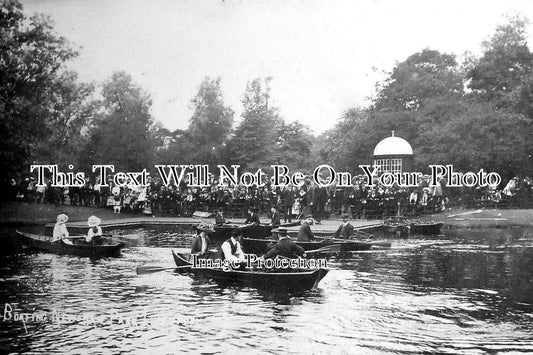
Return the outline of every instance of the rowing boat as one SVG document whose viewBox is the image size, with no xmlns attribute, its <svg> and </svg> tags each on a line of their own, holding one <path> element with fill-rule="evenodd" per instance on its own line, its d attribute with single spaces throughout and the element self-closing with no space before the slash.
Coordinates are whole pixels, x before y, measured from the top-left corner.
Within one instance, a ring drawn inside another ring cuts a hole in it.
<svg viewBox="0 0 533 355">
<path fill-rule="evenodd" d="M 232 224 L 214 225 L 214 232 L 210 233 L 209 236 L 211 240 L 225 240 L 231 237 L 231 233 L 236 229 L 241 228 L 243 233 L 243 237 L 246 237 L 260 239 L 269 239 L 271 236 L 272 229 L 279 228 L 284 228 L 299 225 L 301 221 L 286 223 L 279 225 L 274 226 L 261 224 L 259 225 L 244 225 Z"/>
<path fill-rule="evenodd" d="M 197 268 L 187 261 L 186 257 L 171 251 L 178 270 L 190 273 L 200 277 L 207 278 L 220 283 L 235 283 L 266 290 L 273 291 L 301 291 L 316 288 L 320 281 L 325 277 L 329 270 L 323 268 L 317 269 L 286 269 L 270 271 L 248 270 L 233 270 L 225 271 L 219 268 Z"/>
<path fill-rule="evenodd" d="M 120 255 L 121 250 L 125 245 L 122 243 L 113 243 L 97 245 L 81 242 L 79 237 L 75 237 L 67 239 L 73 244 L 63 242 L 63 240 L 52 243 L 52 236 L 47 236 L 16 231 L 23 245 L 32 248 L 44 251 L 60 254 L 68 254 L 80 256 L 97 257 L 106 257 L 110 256 L 115 257 Z"/>
<path fill-rule="evenodd" d="M 430 235 L 438 235 L 441 233 L 441 229 L 443 225 L 443 223 L 429 222 L 426 223 L 422 222 L 413 222 L 410 224 L 411 232 L 411 233 L 415 234 Z"/>
<path fill-rule="evenodd" d="M 356 241 L 333 238 L 316 238 L 316 240 L 307 242 L 295 241 L 295 243 L 307 251 L 315 250 L 326 246 L 335 245 L 339 245 L 339 252 L 370 250 L 372 246 L 371 242 Z M 242 239 L 243 250 L 247 253 L 257 254 L 260 255 L 265 253 L 278 242 L 276 240 L 268 239 L 246 238 Z"/>
</svg>

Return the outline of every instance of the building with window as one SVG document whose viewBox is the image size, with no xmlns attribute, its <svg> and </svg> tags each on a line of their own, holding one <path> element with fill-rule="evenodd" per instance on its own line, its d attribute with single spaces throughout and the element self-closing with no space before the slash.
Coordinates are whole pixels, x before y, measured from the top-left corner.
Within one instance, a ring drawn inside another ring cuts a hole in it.
<svg viewBox="0 0 533 355">
<path fill-rule="evenodd" d="M 376 146 L 373 153 L 374 163 L 375 166 L 379 166 L 379 173 L 388 172 L 394 173 L 411 172 L 413 161 L 413 151 L 411 146 L 405 139 L 395 136 L 393 130 L 391 136 L 380 141 Z"/>
</svg>

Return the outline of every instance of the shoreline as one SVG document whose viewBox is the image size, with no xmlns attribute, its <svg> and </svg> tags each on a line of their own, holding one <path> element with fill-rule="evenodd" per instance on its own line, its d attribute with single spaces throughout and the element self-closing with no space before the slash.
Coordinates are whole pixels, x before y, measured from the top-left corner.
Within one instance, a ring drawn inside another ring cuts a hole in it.
<svg viewBox="0 0 533 355">
<path fill-rule="evenodd" d="M 80 206 L 62 205 L 58 206 L 50 205 L 29 204 L 18 202 L 0 203 L 0 226 L 5 227 L 30 226 L 42 226 L 55 222 L 56 216 L 60 213 L 66 213 L 69 217 L 69 223 L 76 225 L 86 221 L 89 216 L 96 215 L 108 224 L 121 225 L 133 224 L 152 225 L 170 224 L 177 225 L 192 225 L 203 220 L 198 218 L 175 216 L 158 216 L 144 215 L 140 213 L 128 213 L 114 214 L 112 209 Z M 438 214 L 426 215 L 411 219 L 426 222 L 440 222 L 444 224 L 443 229 L 482 228 L 533 227 L 533 209 L 504 209 L 500 210 L 494 209 L 448 209 Z M 374 225 L 381 222 L 381 220 L 365 220 L 349 219 L 350 223 L 359 225 L 362 229 L 369 225 Z M 322 221 L 322 226 L 336 226 L 342 221 L 339 215 Z M 242 223 L 245 219 L 232 219 L 231 223 Z M 268 218 L 261 218 L 262 222 L 269 222 Z M 314 225 L 314 228 L 321 228 L 320 225 Z"/>
</svg>

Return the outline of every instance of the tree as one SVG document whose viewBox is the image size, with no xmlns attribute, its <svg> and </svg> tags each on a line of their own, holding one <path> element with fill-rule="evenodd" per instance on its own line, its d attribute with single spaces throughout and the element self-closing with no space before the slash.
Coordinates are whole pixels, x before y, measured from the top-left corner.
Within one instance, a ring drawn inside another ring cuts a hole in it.
<svg viewBox="0 0 533 355">
<path fill-rule="evenodd" d="M 490 103 L 470 100 L 463 103 L 459 109 L 459 113 L 439 127 L 426 132 L 424 138 L 427 142 L 424 153 L 417 156 L 423 164 L 453 164 L 456 169 L 463 172 L 472 171 L 476 172 L 480 169 L 494 171 L 503 176 L 512 175 L 532 167 L 532 159 L 528 156 L 529 138 L 524 132 L 531 131 L 531 126 L 526 118 L 520 114 L 512 113 L 497 109 Z"/>
<path fill-rule="evenodd" d="M 272 78 L 267 78 L 262 85 L 261 79 L 256 79 L 248 84 L 242 101 L 244 109 L 242 114 L 243 120 L 236 129 L 230 143 L 230 158 L 233 163 L 255 168 L 259 168 L 267 166 L 276 162 L 276 151 L 278 130 L 282 121 L 279 116 L 276 108 L 271 106 L 269 102 L 270 96 L 270 88 L 269 83 Z"/>
<path fill-rule="evenodd" d="M 230 108 L 224 105 L 223 97 L 220 85 L 220 78 L 216 79 L 206 77 L 201 84 L 197 94 L 191 101 L 194 108 L 194 112 L 191 118 L 188 130 L 195 147 L 188 156 L 193 160 L 206 163 L 218 163 L 217 161 L 220 157 L 220 152 L 224 149 L 229 138 L 232 128 L 234 111 Z"/>
<path fill-rule="evenodd" d="M 276 157 L 278 162 L 286 165 L 290 165 L 290 168 L 295 169 L 301 169 L 303 168 L 312 169 L 311 162 L 311 147 L 313 143 L 313 137 L 308 127 L 297 121 L 288 124 L 281 122 L 278 134 L 278 138 L 276 150 Z"/>
<path fill-rule="evenodd" d="M 366 163 L 372 152 L 372 148 L 375 143 L 372 138 L 365 135 L 368 129 L 366 128 L 369 124 L 368 110 L 361 108 L 352 108 L 345 111 L 333 129 L 327 132 L 323 138 L 323 147 L 320 153 L 323 157 L 322 165 L 325 162 L 334 165 L 336 169 L 347 171 L 356 171 L 359 164 Z"/>
<path fill-rule="evenodd" d="M 132 77 L 124 72 L 115 72 L 109 80 L 104 83 L 102 91 L 104 111 L 94 121 L 96 126 L 92 129 L 90 141 L 85 151 L 88 159 L 86 165 L 99 164 L 113 164 L 118 169 L 126 169 L 126 171 L 137 171 L 149 166 L 153 162 L 154 144 L 151 134 L 151 127 L 154 121 L 150 113 L 151 101 L 148 95 L 132 81 Z"/>
<path fill-rule="evenodd" d="M 77 74 L 73 72 L 65 72 L 53 80 L 48 92 L 49 110 L 49 119 L 45 122 L 46 138 L 37 144 L 35 157 L 38 162 L 51 163 L 66 165 L 71 164 L 78 165 L 78 160 L 82 149 L 88 140 L 88 131 L 93 118 L 99 108 L 97 102 L 91 99 L 94 89 L 92 84 L 77 83 Z"/>
<path fill-rule="evenodd" d="M 0 183 L 4 183 L 9 178 L 22 171 L 29 171 L 26 166 L 37 157 L 38 149 L 43 146 L 50 132 L 48 121 L 53 119 L 54 110 L 52 106 L 56 100 L 50 100 L 56 95 L 62 95 L 53 90 L 57 89 L 58 76 L 63 67 L 64 63 L 77 55 L 65 38 L 56 35 L 53 30 L 53 24 L 49 19 L 41 15 L 37 15 L 28 19 L 23 13 L 21 4 L 16 0 L 1 1 L 0 8 L 0 79 L 0 121 Z"/>
<path fill-rule="evenodd" d="M 484 49 L 483 56 L 476 62 L 471 70 L 467 73 L 467 77 L 470 81 L 469 86 L 480 99 L 493 102 L 498 107 L 510 108 L 516 105 L 515 99 L 523 87 L 524 82 L 532 72 L 533 64 L 533 55 L 528 48 L 526 27 L 528 20 L 520 16 L 508 18 L 508 23 L 498 26 L 491 40 L 483 43 Z"/>
<path fill-rule="evenodd" d="M 423 108 L 427 98 L 440 97 L 460 97 L 463 92 L 463 80 L 458 69 L 456 60 L 454 55 L 442 53 L 434 50 L 426 49 L 412 55 L 403 62 L 396 65 L 389 78 L 378 86 L 378 93 L 373 106 L 376 111 L 408 111 L 413 112 Z"/>
</svg>

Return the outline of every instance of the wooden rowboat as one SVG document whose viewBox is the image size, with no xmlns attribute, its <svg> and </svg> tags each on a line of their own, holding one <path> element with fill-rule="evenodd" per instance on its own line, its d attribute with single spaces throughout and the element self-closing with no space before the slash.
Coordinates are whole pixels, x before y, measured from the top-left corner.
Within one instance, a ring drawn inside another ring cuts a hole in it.
<svg viewBox="0 0 533 355">
<path fill-rule="evenodd" d="M 443 223 L 429 222 L 425 223 L 421 222 L 412 222 L 410 225 L 411 229 L 411 233 L 415 234 L 430 235 L 437 235 L 441 234 L 441 229 L 443 225 Z"/>
<path fill-rule="evenodd" d="M 348 240 L 333 238 L 316 238 L 316 241 L 305 242 L 299 241 L 295 241 L 297 245 L 301 246 L 305 251 L 310 251 L 325 247 L 325 246 L 338 245 L 340 252 L 357 251 L 362 251 L 371 249 L 373 243 L 368 242 Z M 247 253 L 249 253 L 261 255 L 267 252 L 278 241 L 269 239 L 243 238 L 242 240 L 243 250 Z"/>
<path fill-rule="evenodd" d="M 226 271 L 216 268 L 195 268 L 192 264 L 187 261 L 185 256 L 178 254 L 172 251 L 173 257 L 177 267 L 181 271 L 191 273 L 197 276 L 207 278 L 220 283 L 235 283 L 266 290 L 274 292 L 279 291 L 301 291 L 316 288 L 319 283 L 327 274 L 329 270 L 321 268 L 317 269 L 275 270 L 270 272 L 266 271 L 246 270 L 232 270 Z"/>
<path fill-rule="evenodd" d="M 243 233 L 243 237 L 253 238 L 260 239 L 270 239 L 272 230 L 276 228 L 282 228 L 294 226 L 299 225 L 300 221 L 295 222 L 286 223 L 275 226 L 267 225 L 259 224 L 261 225 L 249 225 L 245 226 L 236 224 L 232 224 L 214 225 L 214 232 L 210 233 L 209 236 L 211 240 L 225 240 L 231 237 L 231 233 L 237 228 L 241 228 Z"/>
<path fill-rule="evenodd" d="M 121 250 L 125 245 L 122 243 L 116 243 L 99 245 L 95 245 L 79 242 L 78 238 L 68 239 L 73 242 L 70 244 L 60 241 L 51 243 L 52 237 L 16 231 L 23 245 L 32 248 L 44 251 L 60 254 L 66 254 L 89 257 L 115 257 L 120 255 Z"/>
</svg>

